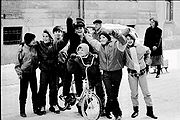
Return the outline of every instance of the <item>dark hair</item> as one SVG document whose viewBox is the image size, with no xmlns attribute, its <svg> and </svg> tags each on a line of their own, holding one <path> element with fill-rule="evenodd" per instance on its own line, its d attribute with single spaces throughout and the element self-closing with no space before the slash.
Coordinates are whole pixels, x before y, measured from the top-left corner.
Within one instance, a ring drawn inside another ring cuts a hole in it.
<svg viewBox="0 0 180 120">
<path fill-rule="evenodd" d="M 104 32 L 100 33 L 99 38 L 102 34 L 103 35 L 108 39 L 109 42 L 111 39 L 111 38 L 109 34 L 107 32 L 103 31 Z"/>
<path fill-rule="evenodd" d="M 54 32 L 59 31 L 63 31 L 63 28 L 60 26 L 55 26 L 53 29 L 53 35 L 54 33 Z"/>
<path fill-rule="evenodd" d="M 128 34 L 124 37 L 128 37 L 128 35 L 131 39 L 135 41 L 135 38 L 130 34 Z"/>
<path fill-rule="evenodd" d="M 27 45 L 29 45 L 34 38 L 36 37 L 35 34 L 30 33 L 26 33 L 24 36 L 24 43 Z"/>
<path fill-rule="evenodd" d="M 44 31 L 43 29 L 43 33 L 47 33 L 50 39 L 53 40 L 52 35 L 51 37 L 50 30 L 49 32 L 46 28 Z"/>
<path fill-rule="evenodd" d="M 154 18 L 150 18 L 149 21 L 153 20 L 155 23 L 155 27 L 159 26 L 158 25 L 158 21 Z"/>
</svg>

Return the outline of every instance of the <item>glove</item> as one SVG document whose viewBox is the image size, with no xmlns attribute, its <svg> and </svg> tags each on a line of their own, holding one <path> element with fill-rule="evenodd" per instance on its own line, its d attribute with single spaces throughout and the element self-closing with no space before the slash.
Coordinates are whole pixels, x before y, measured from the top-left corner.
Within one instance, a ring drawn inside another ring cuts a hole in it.
<svg viewBox="0 0 180 120">
<path fill-rule="evenodd" d="M 130 29 L 131 28 L 126 28 L 126 29 L 122 31 L 122 35 L 126 36 L 128 33 L 129 35 Z"/>
<path fill-rule="evenodd" d="M 74 53 L 73 52 L 70 56 L 70 59 L 75 59 L 76 58 L 76 54 Z"/>
</svg>

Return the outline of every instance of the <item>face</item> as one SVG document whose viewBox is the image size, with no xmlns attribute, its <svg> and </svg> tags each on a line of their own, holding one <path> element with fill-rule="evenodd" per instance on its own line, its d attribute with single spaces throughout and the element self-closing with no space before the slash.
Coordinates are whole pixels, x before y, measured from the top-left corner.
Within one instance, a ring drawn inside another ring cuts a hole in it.
<svg viewBox="0 0 180 120">
<path fill-rule="evenodd" d="M 127 43 L 129 46 L 133 45 L 134 41 L 135 40 L 131 39 L 132 38 L 128 36 L 126 37 L 127 39 Z"/>
<path fill-rule="evenodd" d="M 150 22 L 150 25 L 153 29 L 155 27 L 155 23 L 152 19 Z"/>
<path fill-rule="evenodd" d="M 57 30 L 59 31 L 55 31 L 54 34 L 53 32 L 55 40 L 62 40 L 63 32 L 61 30 Z"/>
<path fill-rule="evenodd" d="M 76 27 L 75 29 L 75 33 L 81 36 L 84 34 L 84 28 L 82 27 Z"/>
<path fill-rule="evenodd" d="M 97 30 L 101 28 L 101 24 L 97 23 L 95 23 L 95 30 Z"/>
<path fill-rule="evenodd" d="M 48 34 L 47 33 L 43 33 L 43 41 L 46 43 L 50 42 L 50 39 Z"/>
<path fill-rule="evenodd" d="M 100 35 L 100 42 L 103 46 L 104 45 L 106 44 L 108 40 L 104 35 Z"/>
<path fill-rule="evenodd" d="M 82 48 L 83 47 L 79 47 L 77 51 L 77 54 L 81 56 L 85 56 L 85 54 Z"/>
</svg>

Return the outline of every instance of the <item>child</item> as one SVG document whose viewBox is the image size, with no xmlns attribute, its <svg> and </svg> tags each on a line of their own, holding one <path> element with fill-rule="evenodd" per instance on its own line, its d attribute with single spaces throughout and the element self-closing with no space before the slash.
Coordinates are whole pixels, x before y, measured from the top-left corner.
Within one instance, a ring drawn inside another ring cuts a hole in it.
<svg viewBox="0 0 180 120">
<path fill-rule="evenodd" d="M 20 80 L 20 92 L 19 96 L 20 106 L 20 115 L 21 117 L 25 117 L 27 116 L 25 112 L 25 106 L 27 97 L 27 93 L 28 85 L 30 82 L 30 86 L 32 93 L 32 98 L 33 110 L 35 114 L 42 115 L 40 114 L 42 113 L 38 112 L 37 105 L 37 85 L 36 70 L 38 66 L 38 58 L 36 49 L 34 48 L 35 42 L 35 35 L 31 33 L 26 33 L 24 37 L 24 44 L 20 46 L 19 51 L 18 49 L 18 54 L 17 61 L 15 65 L 15 69 Z"/>
<path fill-rule="evenodd" d="M 105 110 L 106 112 L 106 117 L 110 119 L 113 118 L 110 116 L 110 112 L 112 112 L 115 118 L 115 120 L 120 120 L 122 115 L 122 112 L 119 106 L 119 103 L 117 99 L 119 90 L 119 88 L 122 76 L 122 69 L 124 65 L 124 60 L 123 55 L 124 57 L 124 52 L 126 45 L 126 40 L 124 36 L 125 35 L 129 32 L 129 29 L 126 29 L 121 35 L 118 33 L 114 31 L 112 31 L 112 33 L 113 37 L 112 37 L 106 32 L 102 32 L 100 35 L 100 40 L 93 39 L 89 34 L 85 34 L 85 36 L 88 42 L 96 49 L 99 56 L 100 64 L 100 69 L 103 70 L 103 79 L 107 95 L 107 101 Z"/>
<path fill-rule="evenodd" d="M 142 91 L 147 108 L 147 113 L 146 115 L 152 118 L 157 119 L 157 118 L 153 113 L 153 106 L 152 102 L 148 88 L 146 77 L 146 62 L 150 57 L 150 52 L 151 52 L 149 48 L 145 46 L 139 45 L 141 44 L 136 44 L 135 39 L 135 37 L 131 33 L 126 35 L 127 40 L 128 44 L 126 50 L 125 49 L 126 57 L 126 64 L 128 72 L 128 78 L 129 84 L 131 91 L 131 98 L 133 106 L 134 113 L 130 116 L 133 118 L 134 118 L 139 115 L 138 114 L 139 110 L 138 111 L 139 106 L 138 97 L 138 82 L 140 86 Z"/>
</svg>

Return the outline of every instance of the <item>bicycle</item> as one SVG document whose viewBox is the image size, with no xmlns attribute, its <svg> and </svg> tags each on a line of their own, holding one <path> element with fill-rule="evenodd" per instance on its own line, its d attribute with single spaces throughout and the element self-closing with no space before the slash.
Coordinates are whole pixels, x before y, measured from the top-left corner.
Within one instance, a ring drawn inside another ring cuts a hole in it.
<svg viewBox="0 0 180 120">
<path fill-rule="evenodd" d="M 75 93 L 75 89 L 74 80 L 71 81 L 71 92 L 69 98 L 68 96 L 68 100 L 65 100 L 65 99 L 62 94 L 59 97 L 59 101 L 63 101 L 63 105 L 61 104 L 59 104 L 62 109 L 65 110 L 68 108 L 68 104 L 69 105 L 73 106 L 78 100 L 78 104 L 80 104 L 80 108 L 81 114 L 85 120 L 98 120 L 100 116 L 102 109 L 102 104 L 100 99 L 96 94 L 93 89 L 90 89 L 89 83 L 88 76 L 87 72 L 88 68 L 92 66 L 94 61 L 95 55 L 93 55 L 92 59 L 90 64 L 85 64 L 82 57 L 80 56 L 79 56 L 81 60 L 83 65 L 85 68 L 85 78 L 83 80 L 83 90 L 80 96 L 81 97 L 76 97 Z"/>
</svg>

